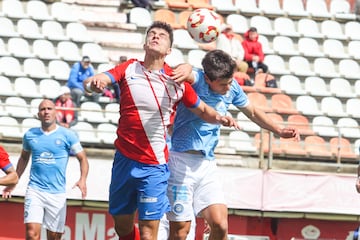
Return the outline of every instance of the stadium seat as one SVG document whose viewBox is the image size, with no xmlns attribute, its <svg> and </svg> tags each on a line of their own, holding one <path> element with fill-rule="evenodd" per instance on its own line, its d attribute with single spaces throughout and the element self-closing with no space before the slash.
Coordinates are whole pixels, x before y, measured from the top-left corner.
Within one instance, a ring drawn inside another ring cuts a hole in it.
<svg viewBox="0 0 360 240">
<path fill-rule="evenodd" d="M 288 95 L 281 93 L 277 93 L 279 94 L 273 94 L 271 97 L 271 104 L 273 111 L 274 111 L 280 114 L 297 114 L 299 113 L 295 107 L 294 106 L 292 99 Z"/>
<path fill-rule="evenodd" d="M 256 0 L 235 0 L 235 6 L 240 10 L 240 14 L 250 16 L 258 15 L 262 13 L 260 9 L 259 9 L 257 5 Z"/>
<path fill-rule="evenodd" d="M 273 54 L 268 54 L 270 55 L 265 55 L 264 62 L 268 67 L 269 69 L 270 74 L 282 75 L 286 74 L 290 74 L 290 72 L 285 63 L 285 61 L 281 56 Z"/>
<path fill-rule="evenodd" d="M 190 5 L 192 9 L 206 8 L 212 10 L 214 10 L 214 6 L 212 4 L 211 6 L 210 0 L 187 0 L 187 1 Z"/>
<path fill-rule="evenodd" d="M 39 91 L 40 93 L 43 97 L 51 99 L 55 99 L 60 91 L 60 84 L 57 80 L 51 79 L 42 79 L 39 83 Z"/>
<path fill-rule="evenodd" d="M 346 117 L 342 117 L 344 118 L 339 118 L 337 122 L 337 126 L 341 135 L 347 138 L 351 138 L 360 139 L 360 130 L 358 122 L 354 118 Z"/>
<path fill-rule="evenodd" d="M 265 16 L 257 15 L 250 17 L 250 22 L 249 26 L 254 27 L 258 28 L 257 29 L 258 34 L 271 36 L 275 36 L 276 34 L 276 33 L 273 28 L 272 24 L 269 18 Z"/>
<path fill-rule="evenodd" d="M 167 6 L 171 9 L 188 9 L 190 8 L 190 4 L 185 0 L 166 0 L 166 2 Z"/>
<path fill-rule="evenodd" d="M 330 97 L 325 97 L 321 99 L 320 105 L 321 107 L 321 111 L 326 115 L 332 117 L 343 117 L 347 116 L 346 112 L 344 111 L 342 103 L 339 98 L 337 98 L 333 96 L 328 96 Z"/>
<path fill-rule="evenodd" d="M 50 74 L 51 78 L 53 78 L 57 80 L 60 80 L 67 81 L 69 77 L 71 69 L 69 65 L 66 61 L 60 60 L 51 60 L 48 64 L 48 73 Z"/>
<path fill-rule="evenodd" d="M 234 5 L 233 0 L 211 0 L 211 5 L 214 6 L 214 9 L 217 13 L 222 14 L 227 14 L 236 13 L 238 10 L 236 6 Z"/>
<path fill-rule="evenodd" d="M 175 12 L 170 9 L 160 8 L 162 9 L 157 9 L 155 10 L 153 18 L 154 18 L 154 21 L 164 21 L 171 25 L 173 29 L 175 29 L 182 28 L 181 24 L 177 21 L 177 18 Z"/>
<path fill-rule="evenodd" d="M 1 25 L 0 32 L 0 37 L 18 37 L 21 35 L 16 31 L 15 26 L 11 19 L 10 19 L 6 17 L 0 17 L 0 27 Z"/>
<path fill-rule="evenodd" d="M 41 126 L 41 121 L 39 119 L 35 118 L 26 118 L 24 119 L 23 119 L 20 125 L 21 125 L 21 130 L 22 134 L 25 134 L 30 128 L 39 127 Z"/>
<path fill-rule="evenodd" d="M 330 90 L 327 89 L 327 84 L 326 84 L 324 79 L 319 77 L 314 76 L 312 77 L 306 77 L 305 79 L 304 88 L 307 93 L 313 96 L 330 96 L 331 94 Z"/>
<path fill-rule="evenodd" d="M 26 98 L 37 98 L 41 97 L 41 95 L 38 89 L 38 85 L 37 84 L 33 79 L 26 77 L 19 77 L 14 80 L 14 89 L 18 96 Z"/>
<path fill-rule="evenodd" d="M 255 106 L 265 111 L 266 112 L 272 112 L 272 108 L 269 105 L 266 96 L 264 94 L 257 92 L 250 92 L 249 94 L 248 92 L 248 97 L 251 103 Z"/>
<path fill-rule="evenodd" d="M 65 28 L 65 33 L 66 35 L 71 41 L 76 42 L 84 43 L 85 42 L 93 42 L 94 40 L 94 39 L 89 33 L 85 25 L 81 23 L 77 22 L 70 22 L 69 24 L 68 22 Z"/>
<path fill-rule="evenodd" d="M 349 116 L 355 118 L 360 118 L 360 110 L 359 106 L 360 102 L 360 99 L 356 98 L 351 98 L 346 101 L 345 110 L 345 111 L 348 115 Z"/>
<path fill-rule="evenodd" d="M 32 53 L 31 48 L 29 43 L 26 39 L 22 38 L 18 37 L 20 38 L 14 37 L 16 38 L 9 38 L 8 41 L 8 50 L 11 55 L 17 58 L 30 58 L 36 56 Z"/>
<path fill-rule="evenodd" d="M 350 142 L 349 139 L 345 138 L 334 137 L 329 140 L 330 148 L 331 153 L 336 157 L 340 155 L 341 158 L 349 158 L 355 160 L 356 160 L 357 156 L 354 151 Z"/>
<path fill-rule="evenodd" d="M 355 92 L 358 98 L 359 96 L 360 98 L 360 79 L 358 80 L 356 80 L 354 87 L 355 85 Z"/>
<path fill-rule="evenodd" d="M 79 121 L 83 121 L 93 123 L 100 123 L 107 122 L 105 118 L 103 110 L 100 104 L 96 102 L 86 101 L 87 102 L 82 102 L 80 106 L 80 111 L 78 117 L 79 117 Z"/>
<path fill-rule="evenodd" d="M 0 119 L 0 135 L 2 139 L 7 138 L 17 138 L 21 139 L 23 137 L 21 129 L 21 127 L 18 122 L 16 118 L 9 116 L 1 116 Z"/>
<path fill-rule="evenodd" d="M 359 139 L 355 141 L 354 144 L 354 151 L 357 156 L 359 156 L 360 154 L 360 139 Z"/>
<path fill-rule="evenodd" d="M 2 3 L 2 11 L 4 15 L 5 16 L 10 18 L 21 19 L 28 18 L 28 16 L 25 12 L 25 10 L 21 1 L 17 0 L 3 0 Z"/>
<path fill-rule="evenodd" d="M 325 116 L 315 116 L 312 120 L 312 128 L 315 133 L 321 136 L 326 137 L 332 137 L 339 136 L 339 132 L 338 132 L 333 120 L 329 117 Z"/>
<path fill-rule="evenodd" d="M 339 72 L 341 77 L 349 79 L 359 79 L 360 70 L 360 66 L 356 60 L 350 59 L 341 59 L 338 64 L 338 66 Z"/>
<path fill-rule="evenodd" d="M 321 58 L 316 58 L 314 61 L 314 71 L 319 77 L 328 78 L 333 78 L 340 77 L 340 75 L 335 67 L 335 63 L 330 59 L 325 57 Z"/>
<path fill-rule="evenodd" d="M 309 119 L 307 117 L 300 114 L 292 114 L 288 116 L 287 121 L 287 125 L 288 127 L 292 127 L 298 129 L 300 135 L 313 135 L 315 134 L 310 125 Z"/>
<path fill-rule="evenodd" d="M 199 49 L 199 47 L 197 44 L 191 37 L 187 30 L 183 29 L 176 29 L 173 31 L 174 37 L 174 39 L 173 46 L 180 49 Z"/>
<path fill-rule="evenodd" d="M 48 7 L 45 2 L 36 0 L 31 0 L 26 2 L 26 14 L 31 18 L 35 20 L 40 21 L 53 20 L 53 17 L 50 15 Z"/>
<path fill-rule="evenodd" d="M 169 66 L 174 67 L 181 63 L 186 63 L 185 58 L 182 51 L 180 49 L 176 48 L 172 48 L 171 53 L 165 57 L 165 61 Z"/>
<path fill-rule="evenodd" d="M 44 98 L 33 98 L 32 100 L 31 98 L 30 105 L 30 111 L 33 116 L 37 116 L 38 112 L 38 107 L 43 99 Z"/>
<path fill-rule="evenodd" d="M 113 123 L 114 124 L 118 124 L 119 116 L 120 118 L 120 112 L 119 114 L 120 108 L 119 103 L 109 103 L 105 105 L 105 109 L 104 116 L 107 122 Z"/>
<path fill-rule="evenodd" d="M 360 23 L 357 21 L 349 21 L 345 23 L 344 24 L 344 33 L 347 38 L 351 40 L 360 40 Z"/>
<path fill-rule="evenodd" d="M 289 69 L 291 73 L 297 76 L 306 77 L 315 75 L 315 73 L 311 68 L 311 66 L 308 60 L 308 58 L 301 56 L 291 56 L 288 61 Z"/>
<path fill-rule="evenodd" d="M 32 45 L 32 49 L 35 56 L 36 57 L 45 60 L 51 60 L 60 59 L 60 56 L 57 55 L 55 47 L 52 41 L 51 41 L 44 39 L 38 39 L 34 41 Z"/>
<path fill-rule="evenodd" d="M 0 57 L 0 73 L 1 73 L 6 76 L 11 77 L 21 77 L 25 76 L 25 74 L 22 70 L 21 65 L 18 59 L 14 57 L 10 56 L 3 56 L 5 57 Z"/>
<path fill-rule="evenodd" d="M 325 37 L 329 39 L 333 39 L 346 40 L 347 38 L 344 34 L 342 27 L 340 23 L 334 20 L 324 20 L 326 21 L 322 21 L 320 25 L 321 32 Z"/>
<path fill-rule="evenodd" d="M 4 104 L 5 104 L 4 108 L 7 113 L 8 116 L 16 118 L 28 118 L 33 117 L 32 112 L 31 114 L 30 109 L 26 102 L 24 98 L 15 96 L 13 97 L 7 97 L 5 100 Z"/>
<path fill-rule="evenodd" d="M 89 43 L 84 43 L 81 48 L 82 57 L 83 56 L 89 56 L 92 62 L 97 63 L 109 62 L 109 59 L 106 54 L 104 50 L 98 43 L 94 43 L 88 42 Z"/>
<path fill-rule="evenodd" d="M 333 78 L 335 79 L 331 79 L 329 85 L 330 92 L 336 97 L 343 98 L 355 98 L 356 96 L 355 91 L 354 93 L 353 88 L 348 80 L 343 78 Z"/>
<path fill-rule="evenodd" d="M 24 73 L 28 76 L 26 77 L 41 79 L 46 78 L 50 78 L 50 76 L 47 71 L 46 68 L 46 67 L 43 61 L 37 58 L 28 58 L 24 60 L 23 65 Z"/>
<path fill-rule="evenodd" d="M 323 52 L 324 52 L 326 57 L 330 58 L 339 59 L 349 58 L 349 55 L 346 53 L 345 48 L 341 41 L 337 39 L 325 39 L 323 43 Z"/>
<path fill-rule="evenodd" d="M 201 65 L 202 60 L 204 57 L 206 53 L 206 51 L 199 49 L 192 49 L 188 52 L 187 56 L 187 60 L 189 64 L 197 68 L 203 69 L 202 68 L 202 63 Z"/>
<path fill-rule="evenodd" d="M 183 10 L 178 13 L 178 21 L 182 28 L 185 29 L 187 28 L 187 21 L 189 17 L 192 13 L 192 11 L 190 10 Z"/>
<path fill-rule="evenodd" d="M 97 127 L 97 136 L 100 141 L 105 144 L 114 144 L 115 139 L 117 138 L 117 134 L 116 133 L 117 129 L 116 125 L 109 123 L 100 123 Z"/>
<path fill-rule="evenodd" d="M 135 7 L 131 9 L 129 13 L 129 22 L 135 24 L 137 27 L 142 28 L 147 28 L 152 22 L 152 17 L 150 13 L 147 9 L 140 7 Z"/>
<path fill-rule="evenodd" d="M 260 132 L 261 129 L 260 128 L 257 124 L 251 121 L 243 112 L 239 112 L 237 115 L 237 121 L 241 127 L 242 130 L 248 132 L 254 132 L 252 133 Z"/>
<path fill-rule="evenodd" d="M 266 113 L 267 116 L 271 119 L 273 119 L 271 120 L 282 128 L 286 127 L 285 126 L 285 123 L 283 118 L 281 114 L 273 112 L 269 112 L 271 113 Z"/>
<path fill-rule="evenodd" d="M 259 35 L 258 37 L 258 41 L 261 43 L 264 54 L 273 54 L 276 52 L 273 49 L 270 45 L 269 41 L 267 37 L 263 35 Z"/>
<path fill-rule="evenodd" d="M 14 93 L 14 89 L 11 81 L 8 77 L 4 76 L 0 76 L 1 87 L 0 88 L 0 96 L 15 96 L 17 95 L 15 91 Z"/>
<path fill-rule="evenodd" d="M 76 62 L 81 60 L 82 56 L 78 47 L 74 42 L 70 41 L 59 41 L 57 45 L 57 53 L 61 59 L 61 60 L 68 61 L 72 61 Z"/>
<path fill-rule="evenodd" d="M 305 7 L 307 11 L 311 16 L 312 18 L 317 19 L 330 19 L 332 15 L 330 13 L 327 8 L 327 6 L 325 0 L 312 0 L 306 2 L 306 6 Z"/>
<path fill-rule="evenodd" d="M 100 63 L 97 67 L 96 71 L 97 73 L 101 73 L 107 71 L 115 66 L 115 64 L 109 63 Z"/>
<path fill-rule="evenodd" d="M 352 12 L 351 13 L 350 5 L 349 1 L 345 0 L 332 0 L 330 3 L 330 12 L 335 19 L 335 20 L 340 21 L 346 21 L 355 20 L 356 18 L 356 14 Z"/>
<path fill-rule="evenodd" d="M 231 25 L 234 32 L 237 33 L 243 34 L 244 33 L 249 29 L 248 22 L 246 17 L 240 14 L 238 14 L 232 13 L 234 14 L 229 14 L 226 18 L 226 23 Z"/>
<path fill-rule="evenodd" d="M 285 14 L 291 18 L 306 18 L 310 15 L 309 14 L 305 9 L 305 8 L 304 4 L 302 0 L 282 0 L 282 9 L 284 10 Z"/>
<path fill-rule="evenodd" d="M 264 15 L 269 16 L 276 17 L 283 16 L 286 14 L 280 6 L 280 4 L 279 0 L 258 0 L 258 6 L 261 11 L 262 11 Z"/>
<path fill-rule="evenodd" d="M 325 37 L 323 35 L 320 31 L 318 24 L 315 20 L 306 18 L 301 18 L 303 19 L 299 19 L 298 24 L 298 31 L 301 35 L 303 37 L 313 38 L 317 39 L 317 38 L 321 39 Z"/>
<path fill-rule="evenodd" d="M 78 22 L 79 20 L 77 16 L 77 15 L 69 4 L 65 3 L 60 1 L 61 2 L 55 2 L 50 5 L 50 8 L 51 16 L 55 19 L 60 22 Z"/>
<path fill-rule="evenodd" d="M 300 33 L 298 33 L 294 22 L 291 18 L 283 17 L 278 17 L 274 19 L 274 31 L 281 35 L 291 37 L 300 37 Z M 275 0 L 277 1 L 279 0 Z"/>
<path fill-rule="evenodd" d="M 34 20 L 30 19 L 19 19 L 19 21 L 17 23 L 17 30 L 21 37 L 31 39 L 43 39 L 44 37 L 44 35 L 42 34 L 38 25 Z"/>
<path fill-rule="evenodd" d="M 75 131 L 78 135 L 80 140 L 83 144 L 97 144 L 101 143 L 100 139 L 97 137 L 96 130 L 90 123 L 86 122 L 78 121 L 76 125 L 72 126 L 71 129 Z"/>
<path fill-rule="evenodd" d="M 360 60 L 360 51 L 357 50 L 360 49 L 360 40 L 353 40 L 348 42 L 347 51 L 348 55 L 356 60 Z"/>
<path fill-rule="evenodd" d="M 270 140 L 271 142 L 271 150 L 273 154 L 281 154 L 282 152 L 282 150 L 279 145 L 279 142 L 273 135 L 270 139 L 270 135 L 269 132 L 263 132 L 263 134 L 261 137 L 261 133 L 257 133 L 254 135 L 254 139 L 255 145 L 258 151 L 261 152 L 261 148 L 262 148 L 264 153 L 269 153 L 270 149 Z"/>
<path fill-rule="evenodd" d="M 306 93 L 307 92 L 303 89 L 302 84 L 300 80 L 297 76 L 293 75 L 282 75 L 279 80 L 279 88 L 284 92 L 289 95 L 305 95 Z"/>
<path fill-rule="evenodd" d="M 306 57 L 324 57 L 325 55 L 320 48 L 319 43 L 315 39 L 308 37 L 302 37 L 304 38 L 299 38 L 298 43 L 298 49 L 300 54 Z"/>
<path fill-rule="evenodd" d="M 280 148 L 285 154 L 286 155 L 291 155 L 303 157 L 306 157 L 307 153 L 304 148 L 304 142 L 295 140 L 293 138 L 287 139 L 289 138 L 280 138 L 279 141 Z"/>
<path fill-rule="evenodd" d="M 306 151 L 309 156 L 316 157 L 323 157 L 330 158 L 332 155 L 329 146 L 323 138 L 319 136 L 306 136 L 304 140 L 305 148 Z"/>
<path fill-rule="evenodd" d="M 324 114 L 320 111 L 320 108 L 318 104 L 316 99 L 314 97 L 306 95 L 301 95 L 303 96 L 298 96 L 296 99 L 296 108 L 301 114 L 306 115 L 308 115 L 315 116 Z"/>
<path fill-rule="evenodd" d="M 48 21 L 43 21 L 41 25 L 42 31 L 42 33 L 46 39 L 53 41 L 65 41 L 70 39 L 66 36 L 66 35 L 64 30 L 62 26 L 59 22 L 52 20 L 46 20 Z"/>
<path fill-rule="evenodd" d="M 249 135 L 245 132 L 241 131 L 233 131 L 229 133 L 229 147 L 233 148 L 237 151 L 251 153 L 255 154 L 257 150 L 255 146 L 253 145 L 253 141 Z"/>
<path fill-rule="evenodd" d="M 290 56 L 294 56 L 299 55 L 299 51 L 297 50 L 293 41 L 290 37 L 286 36 L 275 36 L 273 39 L 272 43 L 273 45 L 273 49 L 275 52 L 276 53 L 280 55 Z"/>
</svg>

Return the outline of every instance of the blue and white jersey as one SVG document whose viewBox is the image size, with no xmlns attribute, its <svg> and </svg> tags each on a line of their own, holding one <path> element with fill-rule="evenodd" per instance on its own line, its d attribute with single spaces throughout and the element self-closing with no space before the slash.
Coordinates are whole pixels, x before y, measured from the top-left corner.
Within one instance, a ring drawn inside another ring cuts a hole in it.
<svg viewBox="0 0 360 240">
<path fill-rule="evenodd" d="M 45 132 L 40 128 L 31 128 L 24 134 L 23 141 L 23 147 L 24 151 L 31 152 L 32 156 L 32 163 L 30 171 L 30 175 L 29 186 L 34 189 L 54 194 L 66 192 L 66 169 L 69 157 L 70 150 L 73 150 L 76 154 L 83 150 L 79 140 L 75 132 L 66 128 L 58 126 L 53 132 Z"/>
<path fill-rule="evenodd" d="M 185 107 L 182 103 L 177 108 L 174 124 L 174 130 L 171 139 L 171 151 L 182 152 L 192 150 L 201 151 L 206 158 L 210 160 L 214 160 L 214 150 L 217 144 L 220 133 L 220 125 L 211 124 L 204 121 Z M 195 80 L 192 86 L 201 99 L 210 106 L 211 106 L 221 115 L 225 116 L 230 104 L 232 104 L 238 107 L 245 107 L 249 104 L 249 100 L 238 83 L 234 80 L 231 85 L 230 89 L 225 95 L 217 94 L 211 90 L 205 80 L 204 72 L 200 70 L 193 71 L 195 78 Z"/>
</svg>

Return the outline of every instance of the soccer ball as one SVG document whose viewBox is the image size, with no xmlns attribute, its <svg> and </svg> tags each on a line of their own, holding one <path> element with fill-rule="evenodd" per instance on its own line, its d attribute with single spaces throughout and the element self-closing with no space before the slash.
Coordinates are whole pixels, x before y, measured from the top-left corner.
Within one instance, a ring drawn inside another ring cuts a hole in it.
<svg viewBox="0 0 360 240">
<path fill-rule="evenodd" d="M 201 8 L 193 11 L 193 13 L 189 17 L 187 21 L 187 29 L 190 35 L 196 42 L 203 43 L 209 43 L 215 41 L 219 35 L 221 31 L 221 23 L 220 16 L 215 12 L 211 10 L 205 8 Z"/>
</svg>

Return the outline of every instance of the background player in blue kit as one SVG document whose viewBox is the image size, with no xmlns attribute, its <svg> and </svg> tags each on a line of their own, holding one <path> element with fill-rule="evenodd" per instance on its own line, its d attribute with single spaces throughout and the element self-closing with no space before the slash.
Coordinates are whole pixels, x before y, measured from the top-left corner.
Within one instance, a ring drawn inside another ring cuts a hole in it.
<svg viewBox="0 0 360 240">
<path fill-rule="evenodd" d="M 41 127 L 33 128 L 29 129 L 24 135 L 23 140 L 23 148 L 17 166 L 16 171 L 20 179 L 29 161 L 31 154 L 32 158 L 30 173 L 30 177 L 24 200 L 24 222 L 26 226 L 26 239 L 40 239 L 41 228 L 42 224 L 47 230 L 47 240 L 60 240 L 64 231 L 66 215 L 66 168 L 68 163 L 70 149 L 74 152 L 80 163 L 80 179 L 74 184 L 81 190 L 82 198 L 85 198 L 87 193 L 86 181 L 89 167 L 87 158 L 78 138 L 74 132 L 66 128 L 56 124 L 56 112 L 54 103 L 50 99 L 45 99 L 39 105 L 38 117 L 41 122 Z M 10 186 L 4 189 L 5 197 L 10 195 L 15 186 Z"/>
</svg>

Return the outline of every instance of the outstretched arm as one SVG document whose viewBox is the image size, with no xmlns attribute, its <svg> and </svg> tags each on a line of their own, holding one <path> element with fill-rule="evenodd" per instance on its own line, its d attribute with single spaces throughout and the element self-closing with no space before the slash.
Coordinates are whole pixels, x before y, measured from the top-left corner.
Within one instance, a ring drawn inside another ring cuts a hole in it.
<svg viewBox="0 0 360 240">
<path fill-rule="evenodd" d="M 282 128 L 278 125 L 272 121 L 272 119 L 267 116 L 265 112 L 255 107 L 250 103 L 247 107 L 239 109 L 247 116 L 247 117 L 261 127 L 270 131 L 279 136 L 283 138 L 293 138 L 296 140 L 300 140 L 300 136 L 298 130 L 294 128 L 286 127 L 287 128 Z"/>
<path fill-rule="evenodd" d="M 6 175 L 0 178 L 0 185 L 6 186 L 13 185 L 17 184 L 18 180 L 18 176 L 16 172 L 14 167 L 12 165 L 11 167 L 4 171 Z"/>
<path fill-rule="evenodd" d="M 100 73 L 88 78 L 87 79 L 83 81 L 84 88 L 87 93 L 97 92 L 98 93 L 102 93 L 105 87 L 106 87 L 112 84 L 111 80 L 109 76 L 103 73 Z"/>
</svg>

